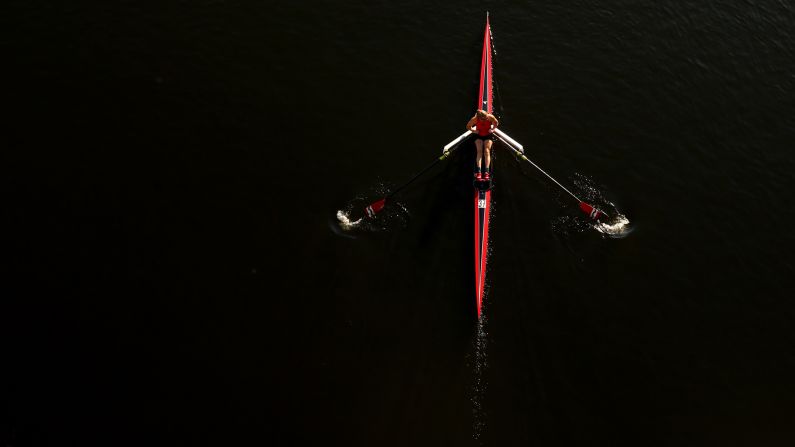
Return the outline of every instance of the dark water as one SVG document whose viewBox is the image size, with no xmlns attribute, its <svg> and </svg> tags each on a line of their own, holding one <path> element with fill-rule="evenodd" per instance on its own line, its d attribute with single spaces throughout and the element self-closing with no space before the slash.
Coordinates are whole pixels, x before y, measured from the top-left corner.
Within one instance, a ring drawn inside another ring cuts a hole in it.
<svg viewBox="0 0 795 447">
<path fill-rule="evenodd" d="M 207 0 L 149 5 L 136 2 L 9 2 L 0 21 L 4 59 L 3 256 L 0 440 L 7 445 L 666 445 L 792 445 L 795 440 L 795 321 L 791 182 L 795 128 L 795 10 L 787 1 L 429 2 L 312 2 L 299 5 Z M 474 320 L 469 172 L 472 154 L 465 149 L 400 197 L 409 217 L 377 232 L 335 233 L 337 209 L 379 198 L 378 188 L 399 183 L 437 156 L 442 145 L 459 134 L 474 108 L 484 8 L 492 11 L 498 114 L 505 130 L 524 144 L 531 159 L 582 194 L 587 182 L 631 220 L 632 233 L 618 240 L 576 226 L 574 204 L 539 175 L 497 148 L 486 323 L 478 328 Z"/>
</svg>

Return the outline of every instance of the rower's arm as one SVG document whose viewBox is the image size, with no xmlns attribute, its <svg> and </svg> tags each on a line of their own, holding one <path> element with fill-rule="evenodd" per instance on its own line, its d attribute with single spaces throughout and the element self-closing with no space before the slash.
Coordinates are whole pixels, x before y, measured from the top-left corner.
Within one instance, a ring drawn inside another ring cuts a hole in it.
<svg viewBox="0 0 795 447">
<path fill-rule="evenodd" d="M 470 130 L 471 132 L 472 127 L 475 125 L 476 121 L 476 117 L 474 117 L 470 119 L 466 126 L 467 130 Z"/>
<path fill-rule="evenodd" d="M 497 116 L 492 115 L 490 116 L 491 120 L 491 121 L 495 128 L 499 126 L 499 120 L 495 117 Z"/>
</svg>

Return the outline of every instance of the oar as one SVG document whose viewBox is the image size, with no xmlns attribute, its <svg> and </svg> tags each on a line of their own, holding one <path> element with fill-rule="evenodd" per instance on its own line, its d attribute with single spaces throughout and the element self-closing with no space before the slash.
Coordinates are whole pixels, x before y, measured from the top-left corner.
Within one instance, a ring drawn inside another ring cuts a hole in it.
<svg viewBox="0 0 795 447">
<path fill-rule="evenodd" d="M 430 164 L 420 171 L 409 180 L 378 201 L 372 203 L 365 208 L 366 215 L 371 218 L 375 217 L 375 215 L 383 209 L 387 200 L 391 198 L 400 191 L 408 186 L 440 162 L 444 160 L 468 137 L 472 134 L 469 130 L 446 145 L 443 150 L 443 154 Z"/>
<path fill-rule="evenodd" d="M 575 199 L 579 204 L 579 208 L 593 220 L 598 220 L 603 216 L 610 218 L 608 214 L 583 201 L 565 187 L 524 155 L 523 147 L 518 143 L 503 132 L 498 129 L 495 129 L 495 133 L 502 142 L 516 153 L 519 157 L 528 162 L 556 184 Z M 520 148 L 515 147 L 514 144 Z"/>
</svg>

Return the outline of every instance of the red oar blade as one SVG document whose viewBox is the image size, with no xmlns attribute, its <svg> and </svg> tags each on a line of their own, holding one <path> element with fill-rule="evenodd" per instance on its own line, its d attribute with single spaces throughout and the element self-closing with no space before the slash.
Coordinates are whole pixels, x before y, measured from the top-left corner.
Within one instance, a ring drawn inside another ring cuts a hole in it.
<svg viewBox="0 0 795 447">
<path fill-rule="evenodd" d="M 579 205 L 580 209 L 586 214 L 588 214 L 591 219 L 595 220 L 599 220 L 602 216 L 606 216 L 606 214 L 600 210 L 596 208 L 591 205 L 584 202 L 580 202 Z"/>
<path fill-rule="evenodd" d="M 365 210 L 368 217 L 372 218 L 385 207 L 386 198 L 382 199 L 377 201 L 369 205 Z"/>
</svg>

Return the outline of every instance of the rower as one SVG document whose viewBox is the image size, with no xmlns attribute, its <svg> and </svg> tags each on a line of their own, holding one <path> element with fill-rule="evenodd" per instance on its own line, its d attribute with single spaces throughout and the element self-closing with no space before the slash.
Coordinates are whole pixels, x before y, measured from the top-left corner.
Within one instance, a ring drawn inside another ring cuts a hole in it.
<svg viewBox="0 0 795 447">
<path fill-rule="evenodd" d="M 498 119 L 493 115 L 482 109 L 476 111 L 476 115 L 471 118 L 467 124 L 466 128 L 477 134 L 476 135 L 475 143 L 477 152 L 475 171 L 475 178 L 478 180 L 490 180 L 490 160 L 491 162 L 490 151 L 494 141 L 493 129 L 499 125 Z M 484 167 L 481 171 L 481 162 L 484 161 Z"/>
</svg>

